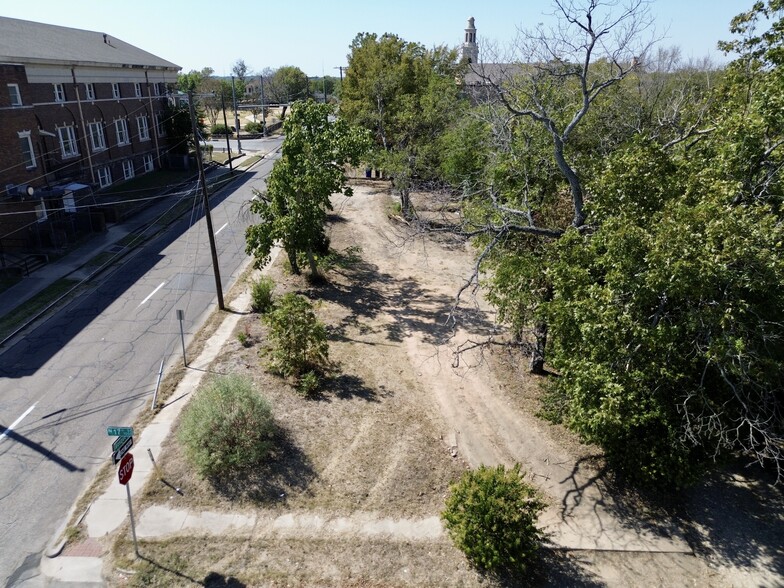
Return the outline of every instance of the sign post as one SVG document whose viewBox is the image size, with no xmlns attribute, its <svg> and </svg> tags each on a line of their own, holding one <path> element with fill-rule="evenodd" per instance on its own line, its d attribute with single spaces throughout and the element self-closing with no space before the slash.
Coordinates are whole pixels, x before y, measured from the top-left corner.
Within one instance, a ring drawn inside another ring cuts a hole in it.
<svg viewBox="0 0 784 588">
<path fill-rule="evenodd" d="M 131 527 L 134 544 L 134 548 L 136 556 L 139 556 L 138 544 L 135 529 L 135 524 L 132 507 L 130 488 L 128 483 L 130 480 L 133 472 L 134 464 L 133 454 L 129 453 L 126 453 L 120 462 L 118 473 L 119 482 L 126 487 L 127 496 Z"/>
<path fill-rule="evenodd" d="M 179 322 L 181 338 L 182 349 L 183 359 L 184 366 L 187 367 L 186 351 L 184 339 L 183 323 L 184 317 L 184 310 L 176 310 L 177 318 Z M 239 136 L 239 130 L 238 133 Z"/>
</svg>

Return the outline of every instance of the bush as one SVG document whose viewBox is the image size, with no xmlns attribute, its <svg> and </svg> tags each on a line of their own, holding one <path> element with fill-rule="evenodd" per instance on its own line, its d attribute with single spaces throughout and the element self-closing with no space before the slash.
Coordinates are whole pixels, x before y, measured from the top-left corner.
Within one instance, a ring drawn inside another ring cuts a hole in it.
<svg viewBox="0 0 784 588">
<path fill-rule="evenodd" d="M 316 372 L 309 371 L 300 378 L 297 389 L 299 393 L 306 397 L 314 397 L 319 390 L 321 383 L 319 376 Z"/>
<path fill-rule="evenodd" d="M 251 307 L 253 311 L 261 314 L 265 313 L 271 308 L 273 301 L 272 293 L 276 284 L 273 279 L 267 276 L 263 276 L 258 280 L 251 282 Z"/>
<path fill-rule="evenodd" d="M 524 481 L 518 463 L 508 471 L 502 464 L 494 468 L 483 466 L 476 470 L 465 472 L 461 479 L 450 487 L 450 491 L 442 517 L 449 533 L 456 546 L 462 550 L 473 564 L 485 570 L 495 570 L 524 571 L 539 548 L 543 535 L 536 525 L 538 515 L 545 507 L 536 490 Z"/>
<path fill-rule="evenodd" d="M 245 125 L 244 130 L 249 133 L 262 133 L 264 126 L 262 122 L 249 122 Z"/>
<path fill-rule="evenodd" d="M 328 344 L 325 327 L 316 317 L 310 302 L 304 297 L 289 293 L 276 300 L 272 308 L 264 317 L 270 328 L 270 338 L 273 344 L 271 369 L 281 375 L 299 377 L 307 372 L 320 372 L 328 366 Z"/>
<path fill-rule="evenodd" d="M 222 376 L 211 380 L 197 391 L 196 395 L 184 411 L 178 434 L 187 458 L 201 475 L 209 478 L 227 475 L 258 466 L 264 462 L 272 446 L 275 427 L 269 403 L 255 391 L 250 379 L 239 376 Z"/>
<path fill-rule="evenodd" d="M 223 124 L 217 124 L 211 127 L 211 135 L 227 135 L 232 134 L 233 130 L 225 125 Z"/>
</svg>

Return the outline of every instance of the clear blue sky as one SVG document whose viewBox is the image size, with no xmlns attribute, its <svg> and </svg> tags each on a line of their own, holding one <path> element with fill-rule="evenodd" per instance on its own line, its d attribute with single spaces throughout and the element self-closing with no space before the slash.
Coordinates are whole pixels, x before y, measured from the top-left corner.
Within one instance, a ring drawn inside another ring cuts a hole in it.
<svg viewBox="0 0 784 588">
<path fill-rule="evenodd" d="M 108 33 L 179 65 L 186 71 L 210 66 L 219 74 L 229 74 L 233 62 L 242 57 L 252 71 L 284 65 L 297 65 L 309 75 L 336 74 L 335 66 L 345 65 L 349 44 L 358 32 L 392 33 L 427 46 L 441 45 L 456 46 L 462 43 L 467 17 L 475 16 L 479 41 L 492 40 L 503 46 L 512 41 L 519 27 L 528 28 L 546 21 L 553 8 L 548 0 L 393 0 L 389 1 L 293 0 L 280 2 L 180 0 L 132 0 L 121 4 L 111 0 L 28 0 L 24 2 L 3 0 L 0 15 Z M 711 56 L 717 64 L 727 61 L 716 49 L 716 41 L 729 39 L 728 24 L 733 16 L 751 7 L 753 0 L 655 0 L 652 7 L 659 30 L 667 34 L 661 45 L 680 47 L 685 58 Z"/>
</svg>

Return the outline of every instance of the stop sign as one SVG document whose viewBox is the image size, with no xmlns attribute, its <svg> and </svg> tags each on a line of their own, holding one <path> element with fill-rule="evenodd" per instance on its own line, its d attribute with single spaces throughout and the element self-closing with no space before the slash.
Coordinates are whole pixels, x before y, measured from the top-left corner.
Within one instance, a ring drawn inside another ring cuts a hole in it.
<svg viewBox="0 0 784 588">
<path fill-rule="evenodd" d="M 131 478 L 133 471 L 134 465 L 134 461 L 132 453 L 128 453 L 121 459 L 119 467 L 118 472 L 119 481 L 121 485 L 126 485 Z"/>
</svg>

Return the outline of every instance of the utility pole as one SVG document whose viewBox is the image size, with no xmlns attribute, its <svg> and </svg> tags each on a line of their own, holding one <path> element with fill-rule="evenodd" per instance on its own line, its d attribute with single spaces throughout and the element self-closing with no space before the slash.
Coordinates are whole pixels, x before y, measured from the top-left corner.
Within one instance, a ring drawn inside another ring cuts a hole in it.
<svg viewBox="0 0 784 588">
<path fill-rule="evenodd" d="M 195 111 L 193 103 L 193 92 L 189 89 L 188 96 L 189 108 L 196 149 L 196 156 L 199 175 L 199 180 L 201 183 L 204 202 L 205 216 L 211 251 L 212 256 L 212 260 L 218 300 L 218 306 L 220 310 L 225 310 L 219 267 L 211 216 L 208 191 L 206 180 L 204 172 L 202 158 L 197 129 Z"/>
<path fill-rule="evenodd" d="M 261 101 L 262 117 L 263 129 L 262 136 L 265 137 L 267 136 L 266 122 L 264 93 L 263 76 L 259 75 L 260 83 L 260 97 Z"/>
<path fill-rule="evenodd" d="M 327 104 L 327 100 L 326 81 L 326 75 L 325 77 L 323 73 L 323 87 L 324 99 L 324 103 Z"/>
<path fill-rule="evenodd" d="M 235 91 L 234 76 L 231 76 L 232 84 L 232 91 L 233 107 L 235 119 L 235 123 L 237 135 L 238 155 L 242 153 L 241 149 L 240 136 L 241 131 L 239 118 L 237 108 L 236 96 Z"/>
<path fill-rule="evenodd" d="M 337 66 L 332 69 L 339 69 L 340 73 L 340 79 L 342 85 L 343 79 L 343 71 L 344 67 L 342 66 Z"/>
<path fill-rule="evenodd" d="M 226 131 L 226 135 L 225 135 L 227 147 L 228 160 L 230 169 L 230 173 L 233 174 L 233 170 L 231 152 L 229 137 L 229 129 L 227 121 L 225 106 L 225 98 L 223 88 L 221 88 L 221 96 L 222 106 L 224 121 L 224 126 Z"/>
</svg>

